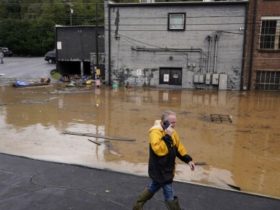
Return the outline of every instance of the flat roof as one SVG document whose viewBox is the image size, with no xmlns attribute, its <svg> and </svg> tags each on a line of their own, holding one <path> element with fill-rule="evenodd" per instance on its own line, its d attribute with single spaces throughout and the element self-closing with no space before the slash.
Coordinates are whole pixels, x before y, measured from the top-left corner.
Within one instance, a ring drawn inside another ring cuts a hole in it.
<svg viewBox="0 0 280 210">
<path fill-rule="evenodd" d="M 96 28 L 96 26 L 94 25 L 55 25 L 55 28 L 75 28 L 73 29 L 78 28 Z M 98 25 L 97 28 L 104 28 L 104 26 L 102 25 Z"/>
<path fill-rule="evenodd" d="M 244 5 L 248 4 L 249 1 L 247 0 L 243 0 L 245 1 L 225 1 L 211 2 L 207 2 L 199 1 L 201 2 L 196 1 L 180 2 L 164 2 L 146 3 L 118 3 L 110 2 L 109 0 L 108 5 L 110 7 L 160 7 L 175 6 L 173 7 L 180 6 L 208 6 L 227 5 Z"/>
</svg>

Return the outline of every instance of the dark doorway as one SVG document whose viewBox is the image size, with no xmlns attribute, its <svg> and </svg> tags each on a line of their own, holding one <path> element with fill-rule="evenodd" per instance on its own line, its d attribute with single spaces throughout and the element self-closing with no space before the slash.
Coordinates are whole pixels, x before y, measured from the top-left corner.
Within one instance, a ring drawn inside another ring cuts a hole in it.
<svg viewBox="0 0 280 210">
<path fill-rule="evenodd" d="M 182 84 L 182 68 L 176 68 L 162 67 L 164 68 L 160 68 L 160 73 L 159 84 L 177 85 L 181 86 Z"/>
</svg>

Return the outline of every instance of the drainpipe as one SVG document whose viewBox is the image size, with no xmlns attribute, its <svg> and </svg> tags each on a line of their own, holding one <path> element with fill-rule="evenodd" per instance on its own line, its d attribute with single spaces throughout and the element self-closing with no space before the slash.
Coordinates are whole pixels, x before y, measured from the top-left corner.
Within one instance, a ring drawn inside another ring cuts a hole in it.
<svg viewBox="0 0 280 210">
<path fill-rule="evenodd" d="M 253 5 L 254 3 L 253 14 L 253 28 L 251 32 L 251 47 L 250 54 L 249 67 L 248 84 L 248 90 L 252 89 L 251 88 L 251 79 L 253 71 L 253 60 L 254 56 L 253 55 L 254 51 L 255 35 L 256 25 L 257 9 L 257 0 L 253 0 L 255 1 L 251 1 L 249 2 L 254 2 Z"/>
<path fill-rule="evenodd" d="M 108 74 L 109 78 L 108 76 L 109 82 L 109 86 L 111 86 L 111 9 L 108 1 L 108 49 L 109 47 L 108 52 L 108 72 L 109 76 Z"/>
<path fill-rule="evenodd" d="M 207 57 L 206 72 L 209 73 L 210 61 L 210 53 L 211 41 L 211 37 L 209 34 L 206 38 L 208 42 L 208 48 Z"/>
<path fill-rule="evenodd" d="M 217 70 L 216 71 L 217 63 L 218 49 L 219 34 L 219 32 L 217 32 L 214 36 L 214 44 L 215 42 L 214 47 L 214 57 L 213 72 L 215 72 L 216 74 Z"/>
<path fill-rule="evenodd" d="M 240 90 L 243 90 L 244 82 L 244 69 L 246 69 L 245 64 L 246 63 L 245 60 L 246 51 L 247 39 L 247 34 L 248 30 L 246 29 L 248 29 L 247 24 L 248 26 L 248 4 L 246 4 L 245 11 L 245 24 L 244 31 L 243 46 L 242 59 L 243 57 L 242 61 L 241 78 L 240 86 Z"/>
<path fill-rule="evenodd" d="M 98 40 L 98 21 L 97 19 L 98 15 L 98 11 L 97 4 L 96 2 L 95 8 L 96 12 L 95 10 L 95 43 L 96 47 L 95 52 L 96 50 L 95 54 L 96 52 L 96 68 L 99 68 L 99 55 Z M 96 75 L 95 73 L 95 77 L 96 79 Z"/>
<path fill-rule="evenodd" d="M 213 55 L 213 59 L 212 72 L 215 73 L 215 64 L 216 50 L 216 34 L 214 34 L 213 37 L 213 43 L 214 41 L 213 46 L 213 52 L 214 50 Z"/>
</svg>

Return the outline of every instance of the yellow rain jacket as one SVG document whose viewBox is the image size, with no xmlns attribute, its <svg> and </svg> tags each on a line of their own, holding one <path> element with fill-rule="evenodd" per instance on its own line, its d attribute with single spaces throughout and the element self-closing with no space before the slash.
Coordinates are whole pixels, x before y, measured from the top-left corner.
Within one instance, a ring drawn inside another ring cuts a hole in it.
<svg viewBox="0 0 280 210">
<path fill-rule="evenodd" d="M 173 181 L 175 169 L 175 161 L 176 157 L 187 163 L 193 159 L 188 155 L 187 156 L 187 151 L 184 146 L 181 142 L 179 136 L 175 130 L 171 136 L 167 135 L 161 125 L 160 120 L 156 120 L 154 125 L 149 131 L 149 143 L 150 149 L 149 164 L 149 168 L 148 170 L 150 178 L 159 183 L 163 184 L 170 183 Z"/>
</svg>

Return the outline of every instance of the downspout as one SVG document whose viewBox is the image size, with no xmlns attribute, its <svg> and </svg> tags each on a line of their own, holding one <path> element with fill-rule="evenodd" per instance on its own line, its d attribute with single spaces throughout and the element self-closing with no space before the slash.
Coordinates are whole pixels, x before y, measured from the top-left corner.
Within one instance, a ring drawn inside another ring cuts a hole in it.
<svg viewBox="0 0 280 210">
<path fill-rule="evenodd" d="M 208 42 L 208 48 L 207 57 L 207 61 L 206 72 L 209 73 L 210 61 L 210 49 L 211 41 L 211 37 L 209 34 L 206 38 Z"/>
<path fill-rule="evenodd" d="M 57 41 L 57 36 L 58 38 L 57 33 L 57 25 L 55 25 L 55 47 L 54 45 L 56 60 L 56 68 L 58 71 L 58 72 L 62 73 L 62 72 L 59 67 L 58 60 L 58 56 Z"/>
<path fill-rule="evenodd" d="M 244 35 L 243 44 L 242 61 L 241 78 L 240 86 L 240 90 L 243 90 L 244 82 L 244 69 L 246 69 L 245 64 L 245 57 L 247 41 L 247 31 L 248 19 L 247 15 L 248 17 L 248 4 L 246 4 L 245 11 L 245 22 Z"/>
<path fill-rule="evenodd" d="M 99 68 L 99 50 L 98 46 L 99 48 L 98 43 L 98 21 L 97 19 L 98 15 L 98 11 L 97 4 L 96 2 L 95 8 L 96 12 L 95 10 L 95 43 L 96 47 L 95 51 L 96 55 L 96 68 Z M 96 75 L 95 73 L 95 77 L 96 79 Z"/>
<path fill-rule="evenodd" d="M 251 88 L 251 79 L 253 71 L 253 61 L 254 55 L 253 57 L 254 50 L 255 36 L 256 24 L 257 8 L 257 0 L 254 0 L 253 17 L 253 27 L 251 35 L 252 38 L 251 41 L 250 60 L 249 67 L 248 84 L 248 90 L 252 89 Z"/>
<path fill-rule="evenodd" d="M 214 45 L 212 47 L 214 52 L 213 53 L 213 59 L 212 57 L 213 61 L 212 68 L 212 72 L 215 73 L 215 65 L 214 67 L 215 63 L 216 49 L 216 39 L 214 34 L 213 38 L 213 42 L 215 42 L 211 45 Z"/>
<path fill-rule="evenodd" d="M 217 60 L 218 48 L 218 44 L 219 36 L 218 31 L 214 36 L 215 42 L 214 49 L 215 55 L 214 53 L 214 57 L 213 72 L 217 73 L 215 72 L 217 72 L 216 68 L 217 64 Z"/>
<path fill-rule="evenodd" d="M 210 72 L 213 73 L 212 71 L 213 59 L 213 52 L 214 54 L 213 49 L 213 38 L 214 37 L 210 36 L 211 40 L 210 38 L 210 46 L 209 61 L 209 74 Z"/>
<path fill-rule="evenodd" d="M 109 86 L 111 86 L 111 9 L 109 3 L 108 4 L 108 49 L 109 47 L 108 52 L 108 75 L 109 73 L 108 77 L 109 79 L 108 83 L 109 81 Z"/>
</svg>

